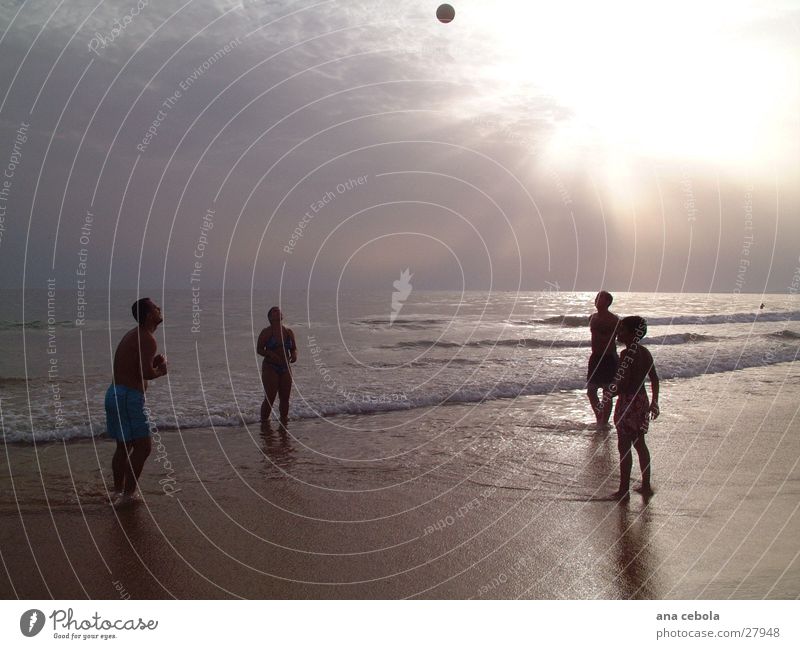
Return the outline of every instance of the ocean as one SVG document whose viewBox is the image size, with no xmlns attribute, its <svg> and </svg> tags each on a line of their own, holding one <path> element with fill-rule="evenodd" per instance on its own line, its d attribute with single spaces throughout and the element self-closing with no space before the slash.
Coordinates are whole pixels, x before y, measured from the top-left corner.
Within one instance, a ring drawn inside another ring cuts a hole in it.
<svg viewBox="0 0 800 649">
<path fill-rule="evenodd" d="M 359 416 L 391 411 L 422 422 L 442 406 L 578 391 L 584 386 L 589 348 L 588 316 L 593 312 L 593 292 L 460 292 L 411 290 L 406 299 L 393 305 L 391 291 L 308 295 L 299 291 L 276 298 L 232 292 L 151 291 L 147 294 L 163 307 L 164 321 L 158 332 L 159 348 L 169 358 L 169 376 L 152 382 L 146 400 L 159 430 L 237 427 L 257 423 L 263 394 L 255 341 L 266 322 L 266 309 L 278 303 L 299 344 L 289 418 L 297 421 L 323 417 L 350 431 L 359 431 Z M 103 397 L 110 380 L 114 349 L 123 333 L 134 325 L 129 309 L 138 294 L 128 291 L 77 294 L 52 287 L 44 290 L 2 291 L 0 299 L 0 410 L 4 442 L 25 444 L 98 437 L 106 432 Z M 642 315 L 650 325 L 645 343 L 652 351 L 661 378 L 678 380 L 794 361 L 800 350 L 800 305 L 795 295 L 628 293 L 617 293 L 611 310 L 621 316 Z M 546 409 L 532 415 L 556 422 L 560 412 Z M 593 419 L 587 403 L 585 421 Z"/>
</svg>

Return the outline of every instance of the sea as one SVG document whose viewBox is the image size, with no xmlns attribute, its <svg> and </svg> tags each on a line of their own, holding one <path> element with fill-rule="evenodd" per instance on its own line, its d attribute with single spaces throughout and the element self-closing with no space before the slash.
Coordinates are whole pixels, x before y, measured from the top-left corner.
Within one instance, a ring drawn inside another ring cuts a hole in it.
<svg viewBox="0 0 800 649">
<path fill-rule="evenodd" d="M 158 331 L 159 350 L 167 356 L 170 374 L 151 383 L 146 398 L 154 424 L 161 430 L 238 427 L 257 423 L 263 395 L 255 343 L 271 305 L 281 306 L 285 324 L 295 332 L 298 348 L 290 410 L 291 420 L 347 418 L 349 429 L 358 430 L 358 416 L 402 411 L 419 418 L 445 406 L 583 390 L 590 343 L 588 324 L 595 293 L 558 291 L 524 292 L 409 291 L 393 296 L 391 291 L 311 293 L 284 291 L 280 297 L 244 292 L 156 290 L 145 293 L 162 306 L 164 321 Z M 35 444 L 105 436 L 103 397 L 111 379 L 114 350 L 121 336 L 134 325 L 130 305 L 141 295 L 132 290 L 75 293 L 52 286 L 47 289 L 0 291 L 0 421 L 4 443 Z M 652 352 L 661 379 L 676 380 L 795 361 L 800 351 L 800 303 L 795 295 L 698 294 L 618 292 L 610 309 L 620 316 L 639 315 L 648 319 L 648 333 L 643 342 Z"/>
</svg>

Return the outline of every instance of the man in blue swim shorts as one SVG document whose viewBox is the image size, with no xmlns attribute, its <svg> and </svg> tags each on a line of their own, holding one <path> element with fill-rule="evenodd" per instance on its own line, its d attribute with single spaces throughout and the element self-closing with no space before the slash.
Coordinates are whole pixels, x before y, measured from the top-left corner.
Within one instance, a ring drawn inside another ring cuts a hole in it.
<svg viewBox="0 0 800 649">
<path fill-rule="evenodd" d="M 113 380 L 105 395 L 105 406 L 108 434 L 118 442 L 112 462 L 114 488 L 117 495 L 114 505 L 118 507 L 131 504 L 138 499 L 137 489 L 139 477 L 145 462 L 151 451 L 150 426 L 145 407 L 145 395 L 148 381 L 168 374 L 165 356 L 157 353 L 157 343 L 153 332 L 163 320 L 160 308 L 148 298 L 142 298 L 132 305 L 132 312 L 138 326 L 125 333 L 114 354 Z"/>
</svg>

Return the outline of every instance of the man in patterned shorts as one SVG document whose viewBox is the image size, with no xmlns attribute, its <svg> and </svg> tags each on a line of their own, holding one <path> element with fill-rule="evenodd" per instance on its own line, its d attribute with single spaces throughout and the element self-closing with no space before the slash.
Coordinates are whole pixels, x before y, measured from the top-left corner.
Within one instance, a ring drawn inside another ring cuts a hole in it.
<svg viewBox="0 0 800 649">
<path fill-rule="evenodd" d="M 647 326 L 645 319 L 638 316 L 629 316 L 621 320 L 618 330 L 618 339 L 627 346 L 620 356 L 619 366 L 610 390 L 617 398 L 614 414 L 614 421 L 617 431 L 620 460 L 620 485 L 613 497 L 623 502 L 629 499 L 629 485 L 632 466 L 631 448 L 636 449 L 642 474 L 642 484 L 638 491 L 648 498 L 652 494 L 650 456 L 645 440 L 650 420 L 658 417 L 659 380 L 652 356 L 647 348 L 639 343 L 646 334 Z M 644 381 L 649 377 L 653 399 L 649 400 Z"/>
</svg>

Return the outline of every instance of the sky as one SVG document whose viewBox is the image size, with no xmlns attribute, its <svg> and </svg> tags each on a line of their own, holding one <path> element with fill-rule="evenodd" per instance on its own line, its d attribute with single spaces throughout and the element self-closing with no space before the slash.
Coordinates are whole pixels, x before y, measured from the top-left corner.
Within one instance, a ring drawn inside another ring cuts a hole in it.
<svg viewBox="0 0 800 649">
<path fill-rule="evenodd" d="M 0 15 L 0 288 L 57 288 L 69 291 L 144 287 L 209 290 L 280 286 L 282 290 L 385 289 L 407 268 L 417 290 L 579 290 L 788 293 L 800 264 L 800 2 L 453 2 L 456 18 L 447 25 L 435 20 L 437 2 L 311 0 L 1 1 Z"/>
</svg>

